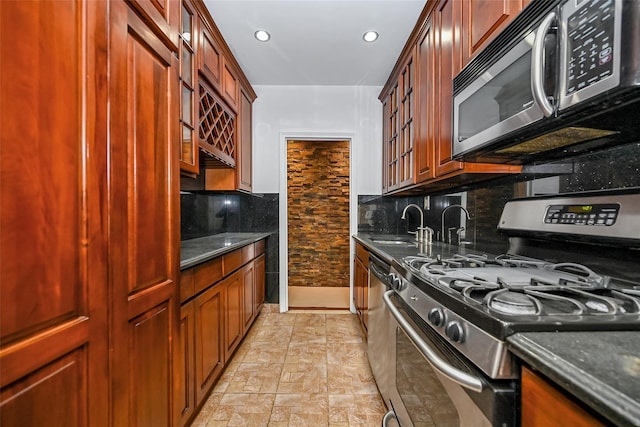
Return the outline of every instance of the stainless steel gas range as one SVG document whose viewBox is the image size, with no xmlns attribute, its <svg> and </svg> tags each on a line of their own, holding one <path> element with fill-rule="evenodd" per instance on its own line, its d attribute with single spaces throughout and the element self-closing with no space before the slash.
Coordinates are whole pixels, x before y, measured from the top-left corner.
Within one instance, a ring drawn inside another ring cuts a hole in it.
<svg viewBox="0 0 640 427">
<path fill-rule="evenodd" d="M 640 247 L 640 191 L 635 190 L 520 199 L 507 202 L 498 225 L 499 229 L 508 235 L 510 244 L 507 252 L 498 256 L 463 250 L 453 256 L 409 257 L 393 263 L 384 281 L 388 286 L 383 298 L 387 313 L 375 314 L 374 323 L 383 316 L 394 325 L 386 330 L 385 345 L 387 368 L 396 374 L 385 375 L 379 383 L 381 393 L 391 411 L 385 418 L 385 424 L 453 426 L 518 426 L 519 370 L 516 359 L 507 349 L 505 339 L 511 334 L 528 331 L 581 331 L 640 330 L 640 269 L 637 264 Z"/>
</svg>

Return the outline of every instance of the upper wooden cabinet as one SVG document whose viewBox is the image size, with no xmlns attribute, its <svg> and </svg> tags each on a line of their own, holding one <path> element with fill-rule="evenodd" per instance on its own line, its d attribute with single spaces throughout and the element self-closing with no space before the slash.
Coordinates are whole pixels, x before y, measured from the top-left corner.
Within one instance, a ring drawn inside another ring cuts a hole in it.
<svg viewBox="0 0 640 427">
<path fill-rule="evenodd" d="M 385 186 L 389 192 L 413 182 L 414 176 L 413 164 L 414 156 L 415 77 L 415 70 L 414 57 L 411 53 L 404 61 L 397 78 L 393 83 L 383 100 L 385 112 L 384 135 L 384 144 Z"/>
<path fill-rule="evenodd" d="M 452 159 L 452 113 L 453 79 L 463 66 L 463 41 L 468 30 L 463 19 L 465 3 L 454 0 L 432 0 L 427 3 L 409 40 L 380 96 L 383 106 L 383 194 L 415 193 L 449 188 L 506 174 L 520 172 L 521 166 L 458 162 Z"/>
<path fill-rule="evenodd" d="M 198 55 L 198 69 L 202 76 L 204 76 L 213 87 L 220 91 L 222 79 L 221 74 L 223 59 L 223 54 L 218 42 L 209 29 L 204 19 L 200 16 L 199 21 L 199 33 L 200 39 Z"/>
<path fill-rule="evenodd" d="M 180 159 L 180 170 L 195 175 L 199 172 L 199 155 L 197 135 L 197 125 L 198 121 L 197 110 L 197 99 L 196 56 L 198 37 L 195 37 L 198 19 L 196 9 L 189 0 L 183 0 L 182 4 L 179 36 L 180 44 L 179 48 L 180 70 L 181 94 L 180 98 L 181 104 L 180 115 L 181 131 L 179 155 Z"/>
<path fill-rule="evenodd" d="M 237 110 L 238 106 L 239 90 L 239 81 L 236 73 L 226 59 L 223 60 L 222 75 L 222 91 L 226 101 L 233 110 Z"/>
<path fill-rule="evenodd" d="M 143 18 L 152 31 L 154 31 L 161 40 L 172 50 L 177 51 L 179 44 L 179 39 L 178 35 L 180 26 L 180 19 L 181 13 L 180 8 L 181 2 L 174 0 L 166 0 L 162 1 L 154 0 L 129 0 L 130 6 L 138 12 Z"/>
<path fill-rule="evenodd" d="M 191 12 L 195 11 L 193 23 L 193 41 L 189 44 L 181 31 L 181 41 L 185 46 L 181 52 L 181 71 L 188 78 L 188 66 L 193 67 L 194 79 L 192 86 L 186 78 L 182 80 L 182 103 L 181 121 L 182 125 L 181 170 L 183 174 L 194 177 L 204 169 L 204 190 L 233 191 L 237 190 L 252 192 L 252 105 L 256 95 L 201 0 L 184 0 L 182 8 L 182 28 L 189 28 Z M 194 129 L 189 122 L 189 104 L 193 109 Z"/>
<path fill-rule="evenodd" d="M 497 35 L 522 9 L 527 4 L 529 0 L 462 0 L 462 15 L 464 20 L 463 24 L 462 43 L 463 65 L 465 65 Z"/>
</svg>

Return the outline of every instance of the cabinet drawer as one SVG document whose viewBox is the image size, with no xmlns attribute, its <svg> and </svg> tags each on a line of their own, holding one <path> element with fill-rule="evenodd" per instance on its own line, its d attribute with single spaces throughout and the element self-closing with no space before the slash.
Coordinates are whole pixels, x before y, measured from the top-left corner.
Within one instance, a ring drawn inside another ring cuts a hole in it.
<svg viewBox="0 0 640 427">
<path fill-rule="evenodd" d="M 255 257 L 256 257 L 265 252 L 266 244 L 266 240 L 260 240 L 254 244 L 254 248 L 255 254 L 254 252 Z"/>
<path fill-rule="evenodd" d="M 243 257 L 242 248 L 234 251 L 223 256 L 223 270 L 225 276 L 229 274 L 239 268 L 243 263 Z"/>
<path fill-rule="evenodd" d="M 252 260 L 255 256 L 255 251 L 254 244 L 250 244 L 242 248 L 242 257 L 243 261 L 242 264 L 245 264 Z"/>
<path fill-rule="evenodd" d="M 195 289 L 195 293 L 198 293 L 219 280 L 223 277 L 222 257 L 218 257 L 203 264 L 195 267 L 194 277 Z"/>
<path fill-rule="evenodd" d="M 356 257 L 360 259 L 365 266 L 368 266 L 369 258 L 369 253 L 365 248 L 365 247 L 360 244 L 356 243 Z"/>
<path fill-rule="evenodd" d="M 180 278 L 180 287 L 179 291 L 180 297 L 180 301 L 183 302 L 195 294 L 194 269 L 193 268 L 181 271 Z"/>
</svg>

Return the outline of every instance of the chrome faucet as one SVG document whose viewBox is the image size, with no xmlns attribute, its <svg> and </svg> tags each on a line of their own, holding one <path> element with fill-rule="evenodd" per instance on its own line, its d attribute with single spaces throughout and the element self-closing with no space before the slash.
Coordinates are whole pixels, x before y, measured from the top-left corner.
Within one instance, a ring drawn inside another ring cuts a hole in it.
<svg viewBox="0 0 640 427">
<path fill-rule="evenodd" d="M 410 207 L 414 207 L 419 211 L 420 215 L 420 225 L 415 232 L 416 236 L 416 240 L 421 243 L 427 243 L 432 244 L 433 229 L 424 226 L 424 215 L 422 209 L 418 205 L 414 204 L 408 204 L 404 209 L 401 217 L 402 221 L 406 219 L 406 212 Z M 408 233 L 413 234 L 413 231 Z"/>
<path fill-rule="evenodd" d="M 441 241 L 445 242 L 445 214 L 449 209 L 454 208 L 460 208 L 466 215 L 467 220 L 470 220 L 470 216 L 468 211 L 461 205 L 449 205 L 442 211 L 441 218 Z M 448 243 L 451 243 L 451 237 L 449 234 Z M 460 236 L 460 234 L 464 229 L 465 228 L 461 228 L 460 233 L 459 231 L 458 236 Z"/>
</svg>

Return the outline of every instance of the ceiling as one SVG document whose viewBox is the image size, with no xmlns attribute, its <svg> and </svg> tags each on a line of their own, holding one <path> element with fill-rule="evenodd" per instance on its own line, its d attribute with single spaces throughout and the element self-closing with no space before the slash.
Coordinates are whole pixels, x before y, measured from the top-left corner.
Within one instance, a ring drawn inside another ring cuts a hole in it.
<svg viewBox="0 0 640 427">
<path fill-rule="evenodd" d="M 213 18 L 252 85 L 324 85 L 379 86 L 384 85 L 425 4 L 424 0 L 204 0 Z M 271 40 L 265 43 L 257 41 L 252 34 L 260 28 L 271 33 Z M 374 43 L 364 43 L 362 36 L 369 29 L 379 33 L 380 37 Z"/>
</svg>

